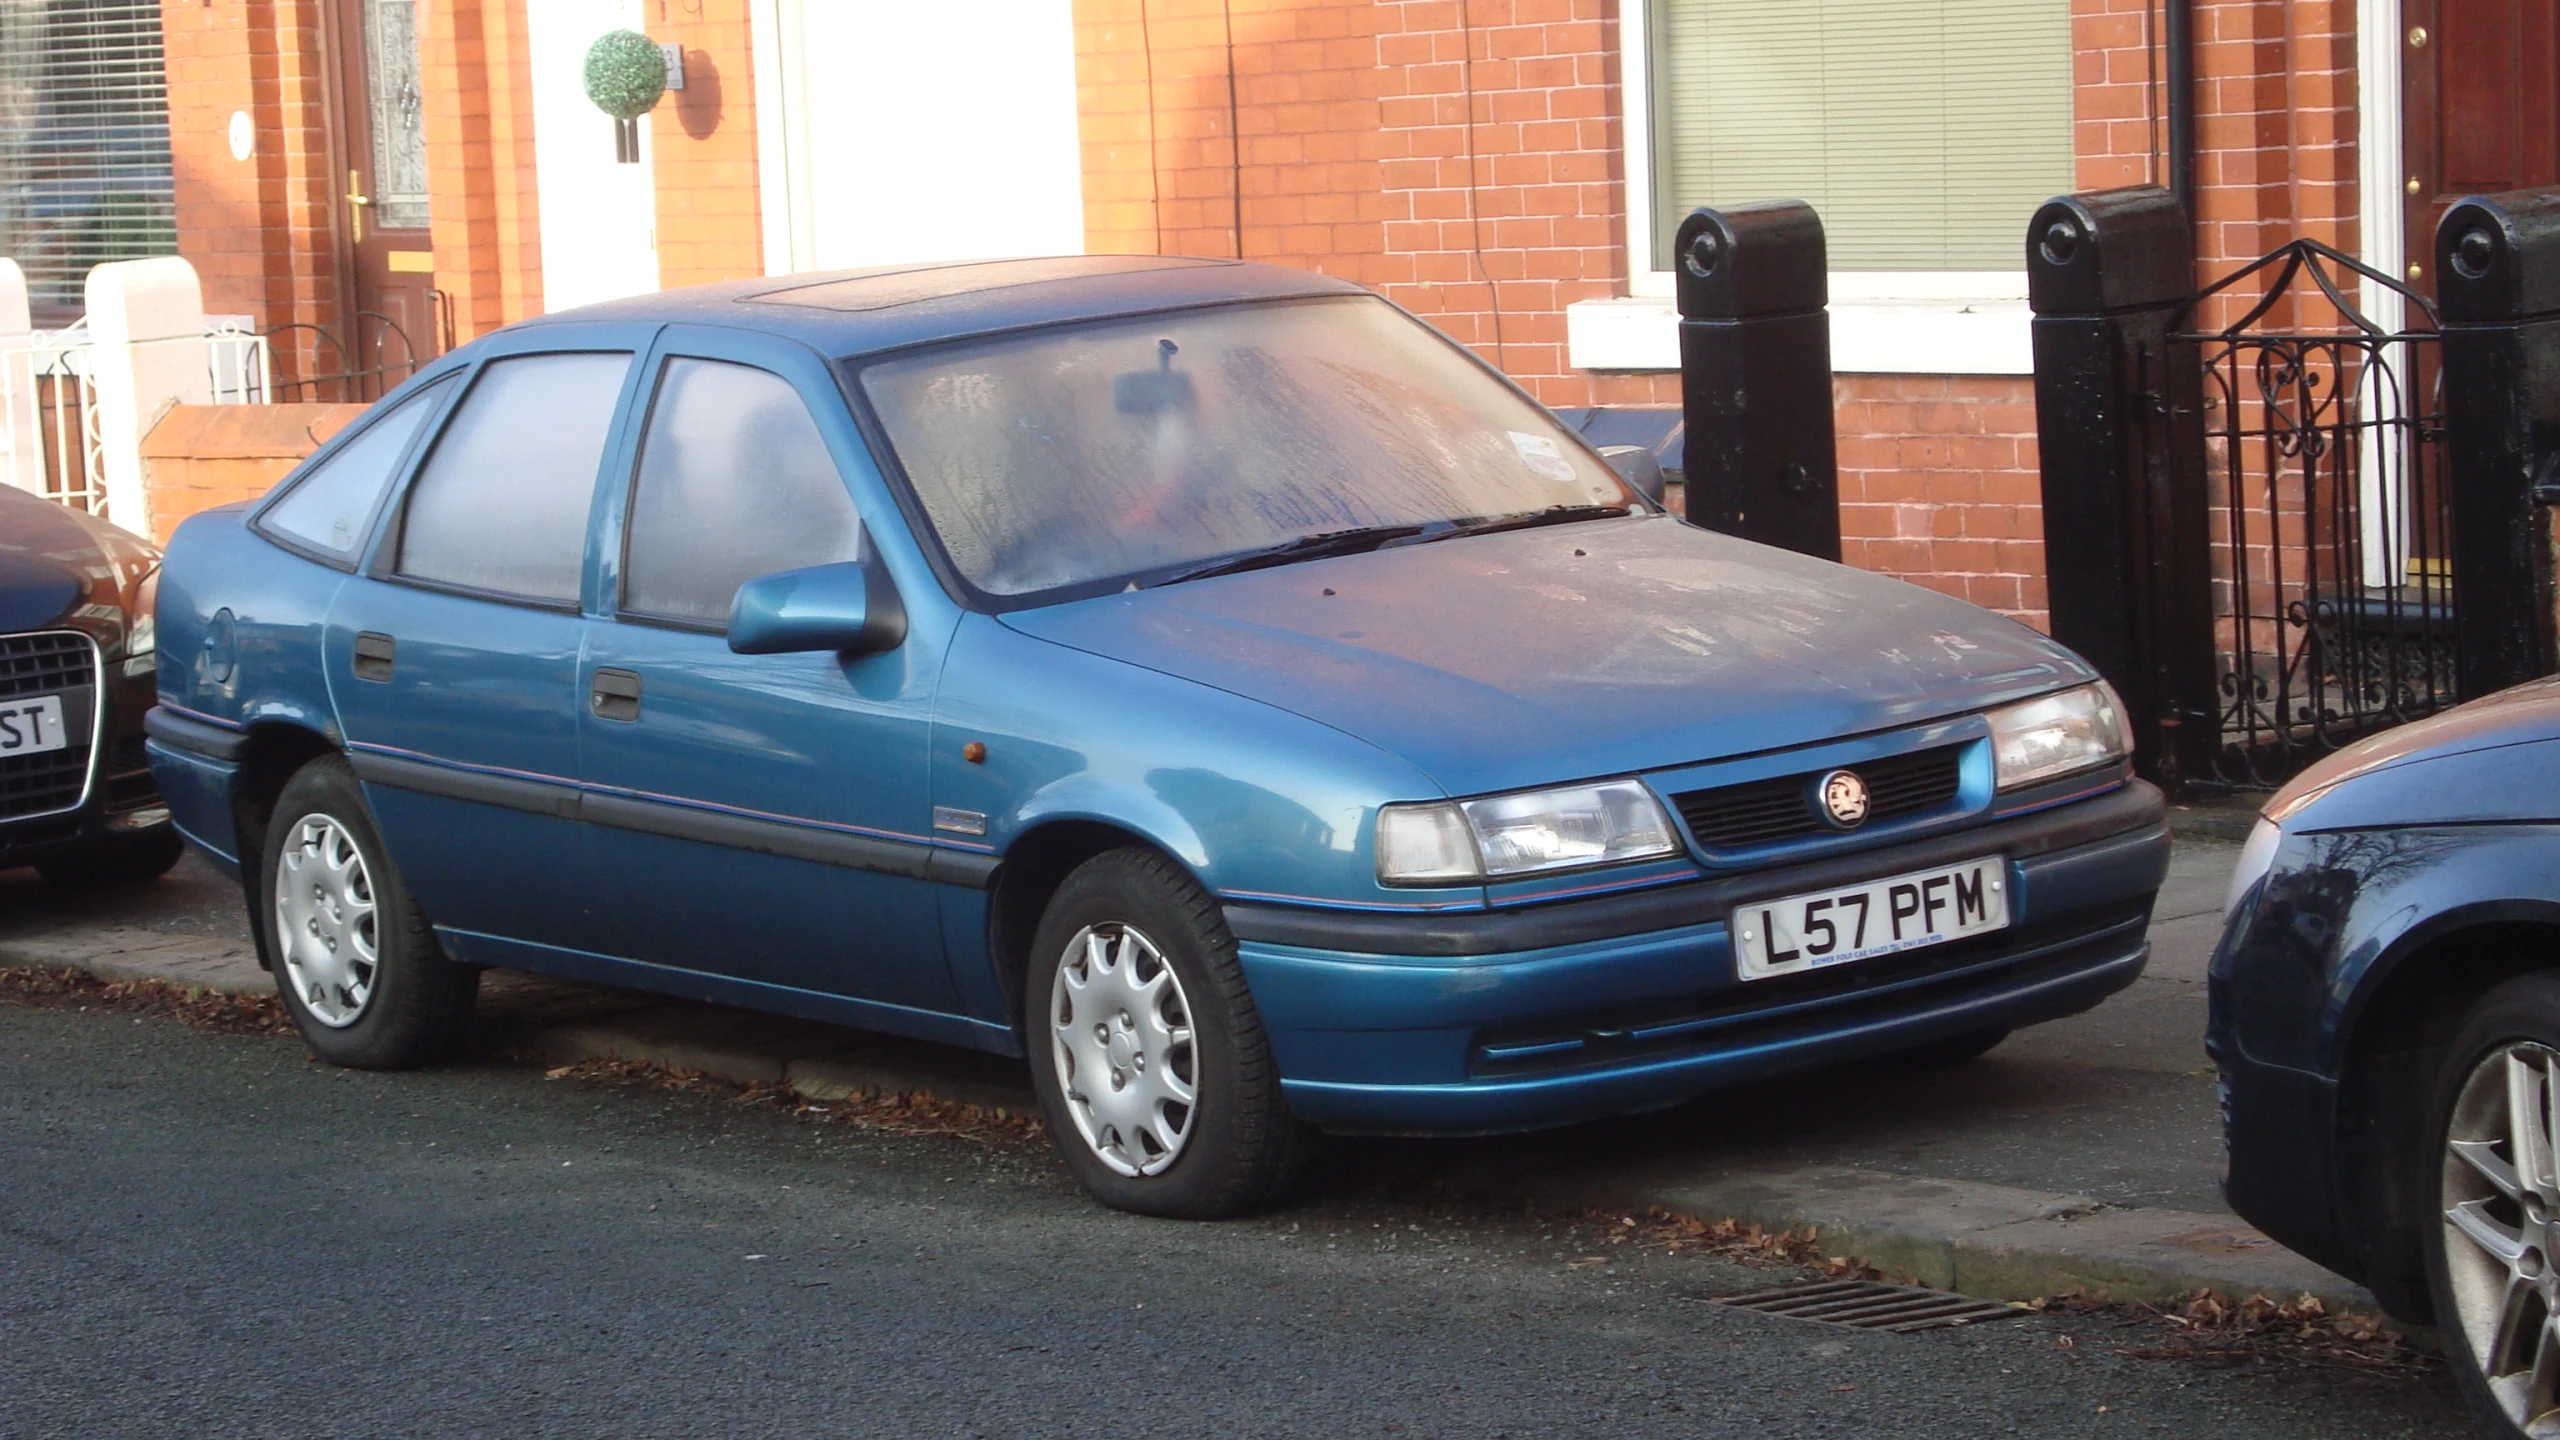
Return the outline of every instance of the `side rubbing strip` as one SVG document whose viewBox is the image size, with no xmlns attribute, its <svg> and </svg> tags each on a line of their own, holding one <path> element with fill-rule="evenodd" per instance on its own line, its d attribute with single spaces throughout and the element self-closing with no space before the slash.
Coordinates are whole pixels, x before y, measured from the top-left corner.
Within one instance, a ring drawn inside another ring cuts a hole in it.
<svg viewBox="0 0 2560 1440">
<path fill-rule="evenodd" d="M 988 888 L 997 867 L 997 858 L 910 842 L 789 823 L 709 808 L 576 789 L 570 786 L 469 770 L 356 750 L 349 758 L 360 778 L 371 783 L 650 834 L 976 889 Z"/>
<path fill-rule="evenodd" d="M 590 792 L 585 797 L 585 818 L 600 825 L 852 868 L 927 879 L 931 846 L 825 830 L 692 807 Z"/>
<path fill-rule="evenodd" d="M 574 787 L 422 762 L 360 750 L 349 753 L 349 760 L 360 780 L 392 787 L 570 819 L 579 818 L 579 793 Z"/>
</svg>

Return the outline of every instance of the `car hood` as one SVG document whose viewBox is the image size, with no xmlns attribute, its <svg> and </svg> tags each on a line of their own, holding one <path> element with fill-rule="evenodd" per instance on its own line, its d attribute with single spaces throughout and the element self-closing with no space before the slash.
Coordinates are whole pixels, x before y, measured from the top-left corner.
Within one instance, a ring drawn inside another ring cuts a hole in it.
<svg viewBox="0 0 2560 1440">
<path fill-rule="evenodd" d="M 1006 614 L 1005 622 L 1031 635 L 1241 694 L 1345 731 L 1412 762 L 1453 794 L 1470 794 L 1693 763 L 1903 725 L 2022 697 L 2092 677 L 2078 657 L 2021 624 L 1915 586 L 1652 516 L 1501 532 L 1298 563 Z"/>
<path fill-rule="evenodd" d="M 2560 676 L 2522 684 L 2364 738 L 2311 765 L 2267 802 L 2264 814 L 2293 828 L 2387 824 L 2487 822 L 2548 818 L 2560 810 L 2560 748 L 2550 742 L 2560 741 Z M 2433 766 L 2424 776 L 2407 773 L 2421 765 Z M 2438 762 L 2471 761 L 2455 770 Z"/>
<path fill-rule="evenodd" d="M 98 632 L 107 640 L 121 639 L 123 605 L 157 560 L 157 551 L 145 541 L 59 503 L 0 486 L 0 632 L 15 632 L 68 624 Z"/>
</svg>

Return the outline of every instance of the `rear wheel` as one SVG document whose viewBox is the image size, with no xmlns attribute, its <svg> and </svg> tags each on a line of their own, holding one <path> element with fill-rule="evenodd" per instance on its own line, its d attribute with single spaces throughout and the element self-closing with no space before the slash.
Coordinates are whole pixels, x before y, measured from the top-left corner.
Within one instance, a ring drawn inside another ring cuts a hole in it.
<svg viewBox="0 0 2560 1440">
<path fill-rule="evenodd" d="M 450 1056 L 467 1036 L 479 971 L 447 960 L 381 844 L 360 788 L 344 758 L 332 755 L 313 759 L 290 779 L 279 798 L 265 844 L 262 901 L 279 992 L 306 1041 L 317 1054 L 336 1064 L 369 1069 L 411 1068 Z"/>
<path fill-rule="evenodd" d="M 2428 1277 L 2447 1361 L 2467 1399 L 2494 1433 L 2512 1436 L 2560 1435 L 2560 1172 L 2560 976 L 2534 975 L 2511 981 L 2485 996 L 2466 1017 L 2439 1076 L 2430 1117 L 2430 1151 L 2440 1157 L 2436 1184 L 2427 1188 L 2438 1215 L 2422 1229 Z"/>
<path fill-rule="evenodd" d="M 1026 993 L 1031 1071 L 1054 1140 L 1079 1183 L 1104 1204 L 1144 1214 L 1193 1219 L 1221 1218 L 1269 1201 L 1284 1191 L 1301 1165 L 1309 1138 L 1281 1097 L 1278 1074 L 1219 908 L 1182 869 L 1151 851 L 1127 849 L 1099 856 L 1072 872 L 1052 900 L 1037 932 Z"/>
</svg>

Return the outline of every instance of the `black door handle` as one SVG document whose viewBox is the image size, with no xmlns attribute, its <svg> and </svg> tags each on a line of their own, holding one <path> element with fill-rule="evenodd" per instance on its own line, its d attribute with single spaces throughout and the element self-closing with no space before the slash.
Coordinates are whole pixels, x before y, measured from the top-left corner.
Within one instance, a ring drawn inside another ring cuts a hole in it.
<svg viewBox="0 0 2560 1440">
<path fill-rule="evenodd" d="M 594 673 L 591 685 L 591 707 L 599 718 L 621 721 L 637 721 L 643 684 L 638 673 L 629 670 L 599 668 Z"/>
<path fill-rule="evenodd" d="M 377 632 L 359 632 L 353 643 L 352 669 L 356 679 L 387 683 L 393 677 L 397 642 L 389 635 Z"/>
</svg>

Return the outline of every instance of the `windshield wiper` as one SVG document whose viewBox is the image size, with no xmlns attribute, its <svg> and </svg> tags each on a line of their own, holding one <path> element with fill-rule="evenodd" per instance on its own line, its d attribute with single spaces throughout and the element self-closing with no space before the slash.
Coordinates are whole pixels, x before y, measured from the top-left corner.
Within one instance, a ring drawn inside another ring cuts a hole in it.
<svg viewBox="0 0 2560 1440">
<path fill-rule="evenodd" d="M 1230 555 L 1146 582 L 1149 588 L 1333 555 L 1356 553 L 1372 549 L 1391 541 L 1419 536 L 1441 529 L 1440 525 L 1407 524 L 1353 528 L 1306 535 L 1266 547 Z"/>
<path fill-rule="evenodd" d="M 1629 515 L 1633 508 L 1624 504 L 1552 505 L 1542 510 L 1483 517 L 1460 522 L 1439 530 L 1414 543 L 1426 543 L 1447 538 Z"/>
</svg>

